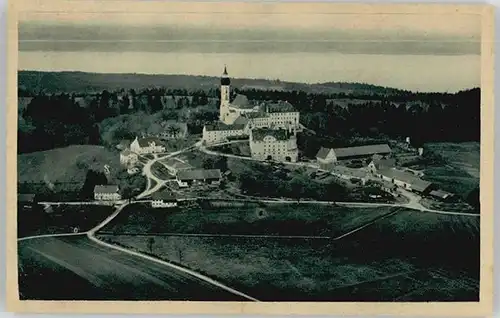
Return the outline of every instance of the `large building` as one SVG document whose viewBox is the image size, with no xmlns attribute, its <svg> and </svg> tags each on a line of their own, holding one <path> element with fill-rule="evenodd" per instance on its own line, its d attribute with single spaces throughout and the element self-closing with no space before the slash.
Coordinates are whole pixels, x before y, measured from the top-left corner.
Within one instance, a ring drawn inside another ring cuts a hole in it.
<svg viewBox="0 0 500 318">
<path fill-rule="evenodd" d="M 404 171 L 399 170 L 395 168 L 386 168 L 377 170 L 374 174 L 383 180 L 390 182 L 404 189 L 415 192 L 421 194 L 427 194 L 434 189 L 434 185 L 431 182 L 423 180 L 411 173 Z"/>
<path fill-rule="evenodd" d="M 219 117 L 220 121 L 227 125 L 235 124 L 242 116 L 250 121 L 252 127 L 264 127 L 287 128 L 290 126 L 299 127 L 299 119 L 300 113 L 294 109 L 293 105 L 285 101 L 257 103 L 253 103 L 244 95 L 238 93 L 231 102 L 230 86 L 231 82 L 225 67 L 224 72 L 221 78 L 221 93 L 220 112 Z"/>
<path fill-rule="evenodd" d="M 222 178 L 221 171 L 218 169 L 194 169 L 192 170 L 186 170 L 178 171 L 176 175 L 176 180 L 180 188 L 181 187 L 187 187 L 192 185 L 196 183 L 215 184 L 219 184 Z"/>
<path fill-rule="evenodd" d="M 231 82 L 225 67 L 221 80 L 220 123 L 205 126 L 203 130 L 203 139 L 206 144 L 213 144 L 227 141 L 232 138 L 249 137 L 252 157 L 264 160 L 271 158 L 272 160 L 297 162 L 298 158 L 298 152 L 296 140 L 296 133 L 300 128 L 299 120 L 301 115 L 288 101 L 253 103 L 244 95 L 238 94 L 231 102 L 230 86 Z"/>
<path fill-rule="evenodd" d="M 298 161 L 298 150 L 296 137 L 296 133 L 294 130 L 263 128 L 258 128 L 250 130 L 250 144 L 251 156 L 256 159 L 265 160 L 296 162 Z"/>
</svg>

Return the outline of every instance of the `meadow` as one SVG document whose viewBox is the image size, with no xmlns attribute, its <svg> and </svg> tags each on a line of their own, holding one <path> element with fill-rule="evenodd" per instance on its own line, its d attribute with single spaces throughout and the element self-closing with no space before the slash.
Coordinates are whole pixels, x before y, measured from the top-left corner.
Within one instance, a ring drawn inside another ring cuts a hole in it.
<svg viewBox="0 0 500 318">
<path fill-rule="evenodd" d="M 440 301 L 477 300 L 479 287 L 479 217 L 442 215 L 403 209 L 374 209 L 321 206 L 278 205 L 209 209 L 149 211 L 135 208 L 121 214 L 97 236 L 103 240 L 185 266 L 221 281 L 262 300 L 307 301 Z M 286 235 L 325 235 L 331 238 L 286 237 Z M 212 236 L 183 235 L 187 233 L 217 234 Z M 260 238 L 243 235 L 272 235 Z M 352 233 L 339 239 L 331 239 L 346 233 Z M 378 217 L 388 212 L 395 212 L 383 217 Z M 167 230 L 173 234 L 160 233 Z M 369 225 L 353 232 L 365 224 Z"/>
</svg>

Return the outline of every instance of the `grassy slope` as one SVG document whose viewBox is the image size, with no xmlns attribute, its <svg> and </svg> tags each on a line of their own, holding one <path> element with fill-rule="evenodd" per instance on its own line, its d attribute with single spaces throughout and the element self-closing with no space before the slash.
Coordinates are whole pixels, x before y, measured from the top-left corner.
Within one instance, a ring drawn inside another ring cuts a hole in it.
<svg viewBox="0 0 500 318">
<path fill-rule="evenodd" d="M 378 221 L 374 225 L 336 242 L 325 240 L 233 238 L 168 237 L 154 236 L 150 249 L 151 236 L 100 236 L 105 240 L 116 243 L 178 263 L 207 274 L 264 300 L 361 300 L 384 301 L 397 299 L 410 301 L 415 300 L 472 300 L 478 297 L 477 274 L 470 264 L 478 259 L 471 261 L 479 237 L 479 218 L 436 215 L 405 210 L 401 210 L 396 216 Z M 231 214 L 224 212 L 207 211 L 208 216 L 178 218 L 175 214 L 163 220 L 170 226 L 179 229 L 183 223 L 186 230 L 199 224 L 228 224 L 232 226 L 216 230 L 232 233 L 235 228 L 245 228 L 249 225 L 253 232 L 266 232 L 268 228 L 265 222 L 248 222 L 250 215 L 242 216 L 241 208 Z M 287 210 L 269 217 L 278 220 L 301 220 L 302 225 L 294 229 L 306 232 L 310 230 L 310 222 L 315 216 L 325 218 L 326 211 L 313 209 L 309 211 Z M 362 213 L 365 209 L 352 209 L 343 217 L 330 216 L 322 228 L 334 227 L 328 231 L 340 230 L 367 219 Z M 148 222 L 143 214 L 135 214 L 130 222 Z M 283 232 L 290 232 L 285 222 L 282 222 Z M 449 252 L 457 249 L 460 255 Z"/>
<path fill-rule="evenodd" d="M 428 167 L 425 171 L 426 178 L 434 182 L 439 185 L 444 189 L 462 195 L 467 195 L 473 189 L 479 185 L 480 155 L 480 144 L 477 142 L 468 142 L 464 143 L 430 143 L 425 145 L 426 149 L 441 156 L 448 164 L 444 165 Z"/>
<path fill-rule="evenodd" d="M 76 145 L 67 147 L 44 151 L 18 155 L 18 182 L 39 183 L 44 182 L 45 175 L 52 183 L 61 182 L 75 182 L 74 187 L 80 189 L 85 180 L 87 171 L 91 169 L 98 171 L 102 171 L 105 164 L 116 170 L 119 166 L 119 157 L 117 152 L 111 151 L 101 146 L 83 145 Z"/>
</svg>

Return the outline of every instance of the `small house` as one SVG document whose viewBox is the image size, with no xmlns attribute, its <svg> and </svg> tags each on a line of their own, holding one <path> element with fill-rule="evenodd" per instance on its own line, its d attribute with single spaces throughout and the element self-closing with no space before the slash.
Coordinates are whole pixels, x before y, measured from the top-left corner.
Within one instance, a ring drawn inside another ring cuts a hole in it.
<svg viewBox="0 0 500 318">
<path fill-rule="evenodd" d="M 152 194 L 151 199 L 151 207 L 156 208 L 166 208 L 177 207 L 178 205 L 177 200 L 170 192 L 166 191 L 162 191 L 160 192 L 156 192 Z"/>
<path fill-rule="evenodd" d="M 398 186 L 406 190 L 414 192 L 420 194 L 425 194 L 429 193 L 434 185 L 430 182 L 423 180 L 411 173 L 393 168 L 391 169 L 382 169 L 377 171 L 376 174 L 378 176 L 383 180 L 393 183 Z"/>
<path fill-rule="evenodd" d="M 96 185 L 94 188 L 94 199 L 100 201 L 117 201 L 121 199 L 121 195 L 119 193 L 119 187 L 116 185 Z"/>
</svg>

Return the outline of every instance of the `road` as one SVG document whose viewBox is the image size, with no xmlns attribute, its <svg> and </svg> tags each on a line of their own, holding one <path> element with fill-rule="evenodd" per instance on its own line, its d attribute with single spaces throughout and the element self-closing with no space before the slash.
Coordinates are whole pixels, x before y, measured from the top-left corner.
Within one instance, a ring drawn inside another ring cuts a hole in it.
<svg viewBox="0 0 500 318">
<path fill-rule="evenodd" d="M 147 259 L 104 246 L 91 240 L 85 235 L 44 237 L 18 241 L 20 272 L 23 278 L 20 282 L 20 291 L 23 299 L 48 300 L 176 300 L 209 301 L 221 300 L 230 301 L 244 301 L 248 299 L 230 292 L 206 281 L 186 273 Z"/>
</svg>

